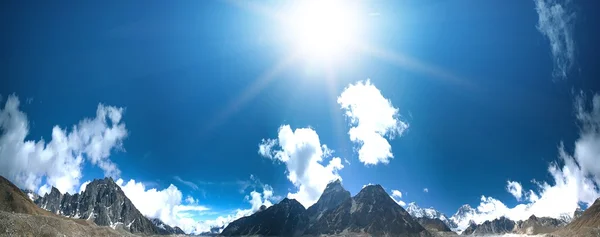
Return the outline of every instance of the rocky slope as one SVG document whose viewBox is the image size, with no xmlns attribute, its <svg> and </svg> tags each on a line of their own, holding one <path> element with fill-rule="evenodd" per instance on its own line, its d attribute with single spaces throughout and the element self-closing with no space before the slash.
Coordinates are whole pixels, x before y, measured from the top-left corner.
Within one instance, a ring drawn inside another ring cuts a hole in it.
<svg viewBox="0 0 600 237">
<path fill-rule="evenodd" d="M 419 218 L 438 219 L 442 221 L 447 227 L 452 228 L 456 228 L 457 226 L 455 222 L 450 219 L 444 214 L 438 211 L 432 207 L 428 208 L 423 208 L 419 207 L 416 203 L 412 202 L 408 204 L 407 203 L 406 210 L 409 214 L 415 218 Z"/>
<path fill-rule="evenodd" d="M 490 235 L 519 234 L 533 235 L 550 233 L 556 231 L 567 224 L 563 220 L 547 217 L 537 217 L 533 215 L 524 221 L 516 221 L 516 222 L 505 217 L 501 217 L 491 221 L 486 221 L 480 224 L 475 224 L 474 222 L 470 222 L 469 226 L 462 233 L 462 235 L 478 235 L 476 236 Z"/>
<path fill-rule="evenodd" d="M 566 225 L 567 223 L 560 219 L 551 218 L 547 217 L 537 217 L 533 215 L 528 218 L 528 219 L 524 221 L 520 221 L 516 222 L 514 233 L 521 234 L 526 234 L 530 235 L 539 234 L 551 233 Z"/>
<path fill-rule="evenodd" d="M 306 214 L 309 218 L 309 222 L 313 223 L 319 219 L 328 210 L 333 209 L 340 205 L 343 202 L 351 198 L 350 192 L 344 189 L 342 185 L 340 180 L 336 180 L 336 181 L 329 183 L 316 203 L 308 208 Z"/>
<path fill-rule="evenodd" d="M 307 211 L 300 203 L 293 199 L 284 198 L 281 202 L 270 207 L 263 211 L 257 212 L 249 216 L 241 218 L 232 222 L 222 231 L 221 235 L 226 236 L 259 235 L 268 236 L 301 236 L 308 225 L 308 217 L 305 212 Z"/>
<path fill-rule="evenodd" d="M 33 215 L 50 215 L 50 213 L 37 207 L 31 200 L 30 198 L 11 182 L 0 175 L 0 211 L 3 211 L 13 213 L 21 213 Z"/>
<path fill-rule="evenodd" d="M 156 227 L 158 227 L 160 234 L 185 234 L 185 232 L 181 229 L 178 227 L 172 227 L 166 224 L 159 219 L 158 218 L 149 219 Z"/>
<path fill-rule="evenodd" d="M 417 222 L 427 230 L 439 232 L 439 231 L 444 232 L 450 232 L 451 230 L 442 220 L 434 218 L 422 217 L 418 217 L 420 218 L 416 218 Z"/>
<path fill-rule="evenodd" d="M 310 227 L 305 233 L 310 235 L 356 233 L 362 233 L 377 236 L 430 236 L 430 233 L 427 231 L 417 222 L 400 206 L 390 197 L 380 185 L 369 185 L 362 189 L 356 196 L 341 203 L 338 207 L 328 210 L 314 223 Z"/>
<path fill-rule="evenodd" d="M 85 220 L 71 219 L 54 214 L 40 208 L 34 204 L 27 194 L 18 188 L 8 180 L 0 175 L 0 232 L 2 236 L 131 236 L 127 233 L 120 233 L 107 227 L 101 227 Z"/>
<path fill-rule="evenodd" d="M 476 226 L 472 232 L 472 234 L 477 235 L 503 234 L 512 233 L 515 228 L 516 223 L 513 221 L 505 217 L 501 217 L 491 221 L 486 221 Z"/>
<path fill-rule="evenodd" d="M 101 226 L 109 226 L 114 229 L 121 228 L 133 233 L 154 234 L 175 234 L 179 228 L 172 228 L 165 225 L 161 229 L 139 212 L 139 211 L 127 197 L 118 185 L 114 182 L 112 178 L 104 178 L 106 179 L 95 180 L 88 184 L 84 192 L 80 193 L 72 194 L 67 193 L 63 195 L 57 189 L 53 187 L 50 192 L 34 201 L 36 204 L 42 208 L 56 214 L 72 218 L 83 219 L 88 219 Z"/>
<path fill-rule="evenodd" d="M 600 198 L 599 198 L 577 218 L 563 228 L 554 233 L 560 236 L 600 236 Z"/>
</svg>

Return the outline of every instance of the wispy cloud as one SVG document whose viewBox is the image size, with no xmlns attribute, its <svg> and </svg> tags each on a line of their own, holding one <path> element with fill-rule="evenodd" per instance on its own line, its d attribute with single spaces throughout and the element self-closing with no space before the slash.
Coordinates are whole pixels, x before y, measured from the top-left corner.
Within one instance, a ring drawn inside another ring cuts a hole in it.
<svg viewBox="0 0 600 237">
<path fill-rule="evenodd" d="M 174 176 L 173 178 L 177 181 L 193 189 L 193 190 L 197 190 L 199 189 L 198 185 L 197 185 L 194 183 L 193 182 L 181 179 L 179 176 Z"/>
<path fill-rule="evenodd" d="M 521 200 L 523 193 L 522 189 L 522 185 L 518 182 L 509 180 L 508 182 L 507 180 L 507 186 L 506 188 L 509 193 L 510 193 L 519 201 Z"/>
<path fill-rule="evenodd" d="M 538 21 L 537 28 L 540 32 L 542 34 L 547 37 L 550 43 L 554 64 L 554 70 L 553 75 L 558 78 L 566 78 L 569 70 L 573 67 L 576 49 L 573 37 L 575 13 L 570 10 L 570 0 L 534 0 L 536 6 L 536 10 L 538 14 Z"/>
</svg>

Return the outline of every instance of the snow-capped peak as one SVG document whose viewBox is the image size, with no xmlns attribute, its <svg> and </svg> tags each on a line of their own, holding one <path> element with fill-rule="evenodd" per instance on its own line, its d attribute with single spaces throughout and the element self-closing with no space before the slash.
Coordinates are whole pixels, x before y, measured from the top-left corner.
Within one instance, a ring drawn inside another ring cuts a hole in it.
<svg viewBox="0 0 600 237">
<path fill-rule="evenodd" d="M 470 222 L 472 219 L 477 213 L 477 211 L 468 204 L 464 204 L 466 205 L 461 206 L 454 215 L 449 218 L 451 222 L 452 222 L 456 225 L 454 227 L 450 227 L 455 231 L 459 231 L 460 232 L 467 228 L 469 226 Z"/>
<path fill-rule="evenodd" d="M 406 210 L 409 214 L 415 218 L 425 217 L 431 219 L 438 219 L 442 221 L 451 228 L 455 228 L 455 224 L 451 221 L 442 213 L 438 211 L 432 207 L 428 208 L 423 208 L 419 207 L 416 203 L 412 202 L 408 204 L 407 205 Z"/>
</svg>

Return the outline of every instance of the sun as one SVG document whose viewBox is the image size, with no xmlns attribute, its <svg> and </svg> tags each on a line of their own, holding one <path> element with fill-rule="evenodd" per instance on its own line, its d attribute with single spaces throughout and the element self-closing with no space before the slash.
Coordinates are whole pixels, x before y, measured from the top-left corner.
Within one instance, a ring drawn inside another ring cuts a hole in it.
<svg viewBox="0 0 600 237">
<path fill-rule="evenodd" d="M 356 5 L 353 1 L 333 0 L 298 0 L 293 2 L 285 13 L 284 18 L 286 21 L 284 27 L 291 42 L 291 47 L 299 54 L 314 60 L 336 61 L 340 59 L 354 48 L 360 35 L 359 31 L 361 23 Z"/>
</svg>

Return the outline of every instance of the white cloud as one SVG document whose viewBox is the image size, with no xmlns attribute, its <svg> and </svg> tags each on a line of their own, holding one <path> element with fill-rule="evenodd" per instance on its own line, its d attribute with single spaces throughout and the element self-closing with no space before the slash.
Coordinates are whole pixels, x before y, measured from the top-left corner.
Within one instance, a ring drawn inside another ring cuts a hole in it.
<svg viewBox="0 0 600 237">
<path fill-rule="evenodd" d="M 43 139 L 36 141 L 26 140 L 29 130 L 29 122 L 25 113 L 19 110 L 20 102 L 16 96 L 12 95 L 7 98 L 4 108 L 0 112 L 0 130 L 2 131 L 0 139 L 0 174 L 6 177 L 20 187 L 25 189 L 36 190 L 40 193 L 48 191 L 50 186 L 54 186 L 62 192 L 74 193 L 79 186 L 82 175 L 82 166 L 86 159 L 93 165 L 100 167 L 104 172 L 106 176 L 118 176 L 120 172 L 114 163 L 109 159 L 110 151 L 121 148 L 123 139 L 127 137 L 128 132 L 121 120 L 124 109 L 110 106 L 98 105 L 95 119 L 85 118 L 71 128 L 70 132 L 57 126 L 53 127 L 51 139 L 48 143 Z M 41 180 L 45 180 L 43 186 Z"/>
<path fill-rule="evenodd" d="M 338 174 L 338 170 L 344 168 L 339 157 L 332 158 L 326 166 L 322 164 L 331 154 L 332 150 L 328 149 L 325 145 L 321 145 L 318 134 L 312 128 L 300 128 L 293 131 L 289 125 L 282 125 L 279 129 L 277 139 L 263 139 L 259 147 L 259 154 L 268 158 L 277 160 L 286 164 L 287 170 L 287 177 L 298 189 L 296 193 L 288 193 L 288 198 L 295 199 L 306 207 L 315 203 L 329 182 L 341 178 Z"/>
<path fill-rule="evenodd" d="M 85 182 L 80 185 L 79 192 L 80 193 L 84 192 L 88 184 L 92 182 L 88 180 L 88 181 Z"/>
<path fill-rule="evenodd" d="M 187 233 L 199 233 L 210 230 L 211 227 L 227 225 L 229 223 L 244 216 L 248 216 L 259 210 L 260 206 L 264 205 L 269 207 L 275 199 L 272 186 L 265 184 L 261 184 L 262 193 L 255 190 L 251 191 L 250 194 L 245 196 L 245 200 L 252 206 L 247 209 L 239 209 L 227 216 L 220 216 L 212 220 L 197 221 L 196 217 L 211 210 L 205 205 L 199 205 L 199 200 L 189 195 L 184 198 L 181 191 L 175 185 L 171 184 L 168 188 L 160 190 L 147 188 L 145 184 L 141 182 L 137 182 L 133 179 L 126 182 L 119 178 L 116 182 L 127 196 L 143 215 L 152 218 L 158 218 L 170 226 L 178 226 Z"/>
<path fill-rule="evenodd" d="M 273 157 L 272 150 L 273 152 L 273 147 L 277 145 L 277 139 L 263 139 L 259 146 L 259 154 L 262 156 L 273 159 Z"/>
<path fill-rule="evenodd" d="M 511 180 L 507 181 L 507 186 L 506 188 L 509 193 L 510 193 L 519 201 L 521 200 L 523 193 L 522 187 L 520 183 L 515 181 L 509 181 Z"/>
<path fill-rule="evenodd" d="M 399 119 L 399 110 L 393 106 L 391 102 L 383 96 L 378 88 L 371 84 L 370 80 L 360 81 L 355 84 L 350 84 L 337 99 L 338 103 L 344 111 L 346 116 L 349 120 L 351 127 L 348 133 L 350 137 L 351 141 L 358 144 L 358 148 L 359 160 L 366 165 L 375 165 L 379 163 L 387 164 L 394 157 L 391 150 L 391 146 L 387 139 L 392 139 L 397 135 L 401 135 L 408 127 L 407 123 Z"/>
<path fill-rule="evenodd" d="M 543 35 L 547 37 L 550 43 L 554 64 L 554 77 L 566 78 L 568 72 L 573 65 L 575 56 L 575 44 L 573 37 L 575 13 L 570 11 L 568 6 L 571 0 L 562 1 L 560 0 L 534 0 L 536 6 L 536 10 L 538 14 L 538 21 L 537 28 Z"/>
<path fill-rule="evenodd" d="M 209 211 L 208 207 L 197 204 L 197 200 L 189 195 L 185 200 L 189 204 L 181 204 L 184 200 L 181 191 L 175 185 L 171 184 L 168 188 L 160 190 L 154 188 L 150 189 L 145 186 L 142 182 L 137 182 L 132 179 L 127 182 L 119 178 L 116 182 L 121 188 L 126 195 L 143 215 L 152 218 L 158 218 L 170 226 L 177 226 L 188 233 L 196 227 L 197 221 L 185 214 L 192 212 L 200 212 Z"/>
<path fill-rule="evenodd" d="M 402 198 L 402 193 L 398 190 L 392 190 L 392 195 L 393 197 Z"/>
<path fill-rule="evenodd" d="M 370 183 L 366 184 L 362 186 L 363 189 L 368 186 L 374 185 L 376 184 Z"/>
<path fill-rule="evenodd" d="M 185 200 L 187 204 L 197 204 L 198 202 L 198 200 L 194 199 L 192 196 L 188 195 Z"/>
<path fill-rule="evenodd" d="M 401 206 L 403 207 L 406 206 L 406 203 L 403 201 L 399 199 L 402 198 L 402 193 L 398 190 L 392 190 L 392 193 L 390 197 L 397 203 Z"/>
<path fill-rule="evenodd" d="M 575 107 L 577 119 L 581 129 L 579 138 L 575 142 L 575 147 L 573 155 L 569 154 L 561 143 L 558 150 L 559 162 L 554 162 L 549 165 L 548 171 L 552 177 L 552 182 L 535 182 L 538 192 L 531 190 L 524 192 L 527 202 L 511 208 L 507 206 L 500 201 L 492 197 L 482 196 L 480 204 L 477 208 L 478 212 L 470 216 L 465 223 L 459 223 L 460 227 L 464 229 L 468 226 L 468 220 L 471 219 L 478 223 L 504 216 L 514 220 L 524 220 L 533 214 L 540 217 L 544 216 L 558 218 L 565 215 L 572 217 L 574 210 L 582 203 L 589 206 L 600 196 L 599 183 L 600 172 L 597 162 L 600 158 L 600 95 L 595 95 L 592 100 L 591 106 L 587 106 L 585 102 L 585 95 L 581 94 L 576 99 Z"/>
<path fill-rule="evenodd" d="M 429 191 L 429 189 L 428 188 L 425 188 L 424 187 L 423 192 L 428 193 Z"/>
</svg>

